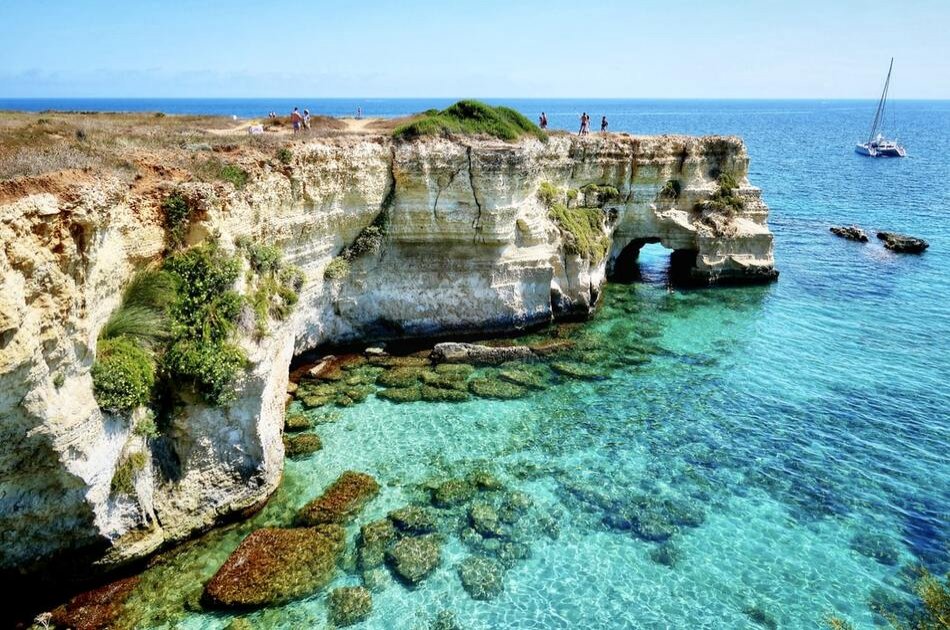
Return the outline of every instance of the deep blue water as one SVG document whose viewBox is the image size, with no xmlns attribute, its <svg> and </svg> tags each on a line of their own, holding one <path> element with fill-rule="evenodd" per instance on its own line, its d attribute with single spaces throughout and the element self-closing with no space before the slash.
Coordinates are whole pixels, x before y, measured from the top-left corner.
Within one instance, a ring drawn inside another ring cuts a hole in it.
<svg viewBox="0 0 950 630">
<path fill-rule="evenodd" d="M 423 628 L 441 611 L 450 609 L 463 627 L 746 628 L 772 620 L 781 628 L 818 628 L 827 613 L 840 613 L 862 628 L 884 624 L 871 605 L 899 606 L 910 601 L 904 566 L 922 564 L 939 573 L 950 569 L 950 226 L 950 102 L 894 102 L 892 122 L 910 157 L 903 160 L 871 160 L 852 153 L 874 113 L 871 101 L 511 101 L 506 102 L 533 117 L 544 108 L 553 126 L 574 129 L 579 111 L 608 116 L 612 130 L 639 133 L 739 134 L 745 138 L 751 158 L 750 180 L 765 191 L 781 277 L 772 287 L 667 292 L 664 279 L 667 251 L 649 245 L 642 256 L 644 283 L 609 287 L 602 310 L 575 335 L 601 359 L 606 381 L 554 380 L 555 386 L 520 400 L 395 404 L 376 398 L 336 412 L 338 420 L 318 427 L 325 449 L 307 459 L 288 462 L 285 488 L 255 523 L 278 523 L 347 468 L 372 472 L 385 488 L 360 523 L 417 498 L 416 484 L 486 464 L 511 487 L 530 493 L 539 509 L 559 522 L 559 538 L 537 534 L 528 557 L 506 571 L 503 594 L 491 602 L 472 601 L 462 589 L 454 567 L 471 549 L 450 536 L 440 570 L 415 590 L 393 583 L 377 594 L 368 628 Z M 393 116 L 449 104 L 449 100 L 259 100 L 229 101 L 1 101 L 0 108 L 133 109 L 254 116 L 299 105 L 319 114 L 351 115 L 359 103 L 367 116 Z M 609 513 L 643 495 L 681 501 L 703 516 L 680 526 L 666 544 L 649 540 L 611 522 Z M 166 569 L 153 569 L 153 580 L 183 593 L 208 577 L 251 526 L 214 534 Z M 834 238 L 827 227 L 842 223 L 907 232 L 926 238 L 932 246 L 923 256 L 895 256 L 876 243 L 858 244 Z M 323 624 L 325 600 L 319 596 L 253 616 L 273 625 Z M 149 625 L 168 620 L 179 605 L 167 594 L 167 609 L 143 596 L 140 606 L 153 609 Z M 189 613 L 187 627 L 224 627 L 228 618 Z M 335 583 L 358 584 L 358 574 L 343 572 Z M 643 353 L 647 360 L 624 364 L 631 353 Z"/>
</svg>

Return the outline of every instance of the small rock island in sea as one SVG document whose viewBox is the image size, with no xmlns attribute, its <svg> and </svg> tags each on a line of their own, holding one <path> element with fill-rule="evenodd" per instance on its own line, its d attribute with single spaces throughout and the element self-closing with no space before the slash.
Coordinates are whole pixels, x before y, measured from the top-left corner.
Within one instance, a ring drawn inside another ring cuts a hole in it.
<svg viewBox="0 0 950 630">
<path fill-rule="evenodd" d="M 630 276 L 642 245 L 659 242 L 671 251 L 671 274 L 677 282 L 702 285 L 770 282 L 777 277 L 765 203 L 747 178 L 749 158 L 739 137 L 634 136 L 612 133 L 582 137 L 541 130 L 512 110 L 464 102 L 406 120 L 369 122 L 354 130 L 336 119 L 314 119 L 314 131 L 296 138 L 281 130 L 253 137 L 224 119 L 141 115 L 22 114 L 4 142 L 36 146 L 38 159 L 0 184 L 0 412 L 0 448 L 5 490 L 0 572 L 30 582 L 70 566 L 69 575 L 107 572 L 225 521 L 257 510 L 279 486 L 287 447 L 302 456 L 321 448 L 316 434 L 283 438 L 289 367 L 294 357 L 319 346 L 509 332 L 592 314 L 605 282 Z M 219 606 L 251 606 L 300 597 L 326 585 L 343 547 L 341 528 L 378 491 L 375 480 L 354 472 L 285 523 L 247 538 L 207 585 L 205 600 Z M 494 364 L 557 352 L 557 340 L 543 347 L 501 350 L 455 344 L 442 346 L 435 369 L 420 357 L 390 357 L 376 348 L 358 380 L 337 363 L 323 385 L 297 394 L 344 404 L 373 394 L 377 378 L 389 380 L 393 398 L 444 400 L 515 397 L 537 386 L 543 377 L 529 366 L 466 382 L 473 364 Z M 424 579 L 440 560 L 441 538 L 428 526 L 426 513 L 398 513 L 375 530 L 364 524 L 361 552 L 367 572 L 384 565 L 410 585 Z M 433 489 L 436 509 L 453 509 L 479 540 L 499 539 L 518 524 L 517 497 L 486 503 L 477 493 L 503 490 L 460 480 L 458 488 Z M 490 598 L 501 592 L 500 559 L 477 556 L 456 568 L 474 598 Z M 355 623 L 372 610 L 368 591 L 334 590 L 332 613 L 340 623 Z M 589 368 L 561 360 L 551 369 L 578 378 L 598 378 Z M 42 153 L 62 140 L 80 153 Z M 307 420 L 293 418 L 289 430 L 310 429 Z"/>
</svg>

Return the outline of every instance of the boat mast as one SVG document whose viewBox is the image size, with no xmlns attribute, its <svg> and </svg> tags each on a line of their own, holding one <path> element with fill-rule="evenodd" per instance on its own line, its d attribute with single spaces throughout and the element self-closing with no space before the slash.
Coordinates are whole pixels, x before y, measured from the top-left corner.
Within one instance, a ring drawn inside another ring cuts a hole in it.
<svg viewBox="0 0 950 630">
<path fill-rule="evenodd" d="M 894 59 L 892 58 L 880 101 L 872 125 L 868 141 L 868 146 L 872 142 L 880 124 L 882 119 L 892 70 Z"/>
</svg>

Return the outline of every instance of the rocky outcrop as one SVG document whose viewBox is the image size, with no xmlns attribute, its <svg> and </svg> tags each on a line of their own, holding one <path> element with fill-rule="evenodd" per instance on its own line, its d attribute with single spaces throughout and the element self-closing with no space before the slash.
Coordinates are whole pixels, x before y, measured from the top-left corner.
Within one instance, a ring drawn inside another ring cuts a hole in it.
<svg viewBox="0 0 950 630">
<path fill-rule="evenodd" d="M 133 274 L 160 259 L 167 243 L 159 203 L 175 184 L 68 173 L 13 187 L 0 200 L 0 551 L 0 571 L 31 572 L 61 557 L 109 567 L 137 558 L 259 504 L 278 486 L 283 462 L 282 434 L 287 371 L 292 355 L 328 342 L 507 330 L 591 312 L 607 274 L 623 275 L 644 243 L 659 242 L 673 251 L 691 280 L 699 282 L 761 281 L 775 278 L 766 206 L 746 179 L 748 156 L 739 138 L 634 137 L 611 134 L 586 139 L 554 134 L 549 142 L 433 139 L 399 143 L 383 137 L 338 137 L 295 144 L 289 165 L 261 153 L 244 160 L 251 178 L 240 192 L 226 182 L 177 184 L 199 210 L 184 239 L 193 244 L 214 234 L 227 251 L 241 238 L 276 245 L 305 276 L 294 314 L 262 336 L 245 329 L 240 341 L 250 366 L 236 386 L 236 400 L 219 408 L 192 401 L 173 415 L 158 437 L 136 435 L 130 418 L 105 413 L 95 402 L 90 373 L 100 329 L 121 300 L 121 290 Z M 593 195 L 602 219 L 593 236 L 607 254 L 584 255 L 575 236 L 556 223 L 537 193 L 544 182 L 567 192 L 593 183 L 617 195 Z M 145 464 L 133 477 L 133 492 L 114 495 L 111 480 L 119 464 L 138 452 L 145 455 Z M 724 172 L 735 178 L 740 202 L 720 212 L 705 202 L 715 197 Z"/>
<path fill-rule="evenodd" d="M 890 232 L 877 232 L 877 238 L 883 241 L 885 248 L 898 253 L 922 253 L 929 247 L 929 243 L 922 239 L 916 237 Z"/>
<path fill-rule="evenodd" d="M 868 242 L 868 238 L 867 234 L 864 230 L 857 226 L 851 225 L 853 226 L 834 226 L 830 228 L 831 233 L 839 237 L 860 242 Z"/>
</svg>

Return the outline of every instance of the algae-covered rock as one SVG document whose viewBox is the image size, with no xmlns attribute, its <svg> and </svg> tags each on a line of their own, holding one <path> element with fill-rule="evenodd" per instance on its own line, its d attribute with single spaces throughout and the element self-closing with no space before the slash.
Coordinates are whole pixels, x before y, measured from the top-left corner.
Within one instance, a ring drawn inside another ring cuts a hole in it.
<svg viewBox="0 0 950 630">
<path fill-rule="evenodd" d="M 504 568 L 499 562 L 489 558 L 478 556 L 472 556 L 462 561 L 458 568 L 458 573 L 465 591 L 475 600 L 489 600 L 494 598 L 502 592 Z"/>
<path fill-rule="evenodd" d="M 441 542 L 437 535 L 431 534 L 423 536 L 403 538 L 396 543 L 388 554 L 389 563 L 394 572 L 400 577 L 411 584 L 416 584 L 432 573 L 439 565 L 441 561 Z"/>
<path fill-rule="evenodd" d="M 337 626 L 349 626 L 365 619 L 372 612 L 372 596 L 366 588 L 359 586 L 335 588 L 330 594 L 327 601 L 329 621 Z"/>
<path fill-rule="evenodd" d="M 658 564 L 673 568 L 679 561 L 681 557 L 681 553 L 678 547 L 674 545 L 671 541 L 667 541 L 653 548 L 649 554 L 652 561 Z"/>
<path fill-rule="evenodd" d="M 429 630 L 462 630 L 462 626 L 457 621 L 454 613 L 449 610 L 443 610 L 438 613 L 429 626 Z"/>
<path fill-rule="evenodd" d="M 605 378 L 606 375 L 600 370 L 580 362 L 574 361 L 557 361 L 551 363 L 550 366 L 554 371 L 566 377 L 583 380 L 595 380 Z M 595 358 L 590 362 L 597 362 Z"/>
<path fill-rule="evenodd" d="M 285 419 L 285 431 L 293 432 L 306 430 L 312 428 L 312 423 L 310 419 L 306 414 L 299 412 L 289 412 Z"/>
<path fill-rule="evenodd" d="M 423 367 L 397 367 L 386 371 L 379 375 L 376 381 L 378 385 L 385 387 L 408 387 L 419 384 L 423 374 L 428 370 Z"/>
<path fill-rule="evenodd" d="M 373 365 L 391 368 L 404 367 L 426 367 L 432 364 L 426 357 L 408 356 L 382 355 L 384 356 L 374 356 L 368 357 L 369 362 Z"/>
<path fill-rule="evenodd" d="M 466 343 L 446 342 L 435 345 L 430 356 L 433 362 L 440 363 L 461 363 L 479 365 L 499 365 L 506 362 L 516 360 L 532 360 L 536 357 L 527 346 L 502 346 L 498 347 Z"/>
<path fill-rule="evenodd" d="M 892 566 L 897 564 L 900 558 L 900 554 L 898 549 L 890 538 L 884 535 L 867 532 L 860 532 L 853 537 L 850 542 L 850 547 L 857 552 L 886 566 Z"/>
<path fill-rule="evenodd" d="M 358 561 L 361 568 L 368 569 L 382 565 L 385 560 L 386 550 L 396 537 L 396 531 L 395 527 L 390 519 L 381 519 L 361 526 L 358 544 Z"/>
<path fill-rule="evenodd" d="M 513 491 L 505 495 L 499 510 L 499 517 L 503 522 L 511 524 L 517 521 L 527 513 L 533 505 L 533 501 L 529 494 L 519 491 Z"/>
<path fill-rule="evenodd" d="M 549 339 L 528 345 L 532 352 L 539 356 L 548 356 L 563 352 L 571 349 L 576 345 L 573 341 L 566 339 Z"/>
<path fill-rule="evenodd" d="M 546 388 L 549 384 L 544 369 L 531 369 L 526 366 L 520 367 L 511 367 L 502 369 L 498 374 L 499 379 L 527 388 L 540 390 Z"/>
<path fill-rule="evenodd" d="M 512 568 L 519 562 L 530 557 L 531 550 L 529 545 L 524 543 L 503 542 L 498 550 L 497 557 L 500 563 L 507 568 Z"/>
<path fill-rule="evenodd" d="M 284 529 L 269 528 L 257 530 L 248 536 L 228 558 L 205 587 L 205 600 L 211 605 L 221 607 L 248 607 L 269 606 L 287 602 L 310 594 L 329 582 L 345 545 L 345 533 L 340 525 L 325 525 L 321 527 Z"/>
<path fill-rule="evenodd" d="M 432 533 L 436 532 L 438 528 L 438 523 L 436 518 L 431 509 L 418 506 L 409 505 L 389 513 L 388 518 L 396 528 L 403 532 L 414 535 Z"/>
<path fill-rule="evenodd" d="M 501 525 L 498 513 L 495 508 L 488 504 L 483 502 L 477 502 L 472 504 L 469 510 L 469 520 L 473 529 L 483 536 L 497 537 L 502 535 Z"/>
<path fill-rule="evenodd" d="M 483 398 L 508 399 L 515 399 L 523 397 L 527 395 L 528 391 L 525 387 L 493 377 L 481 377 L 469 381 L 469 387 L 472 393 Z"/>
<path fill-rule="evenodd" d="M 74 596 L 67 602 L 52 611 L 50 620 L 54 627 L 71 628 L 77 630 L 97 630 L 115 627 L 116 621 L 122 610 L 123 605 L 141 579 L 134 576 L 113 582 L 104 586 Z"/>
<path fill-rule="evenodd" d="M 503 483 L 493 474 L 489 471 L 484 469 L 477 469 L 467 474 L 465 478 L 467 482 L 479 490 L 492 491 L 502 490 L 504 487 Z"/>
<path fill-rule="evenodd" d="M 453 479 L 440 483 L 433 491 L 432 499 L 435 506 L 439 507 L 451 507 L 459 505 L 468 501 L 474 496 L 474 489 L 468 481 L 461 479 Z"/>
<path fill-rule="evenodd" d="M 319 436 L 313 433 L 302 433 L 291 435 L 284 434 L 283 439 L 286 457 L 297 457 L 311 454 L 322 449 L 322 442 Z"/>
<path fill-rule="evenodd" d="M 463 381 L 467 379 L 475 370 L 474 366 L 464 363 L 444 363 L 435 366 L 434 370 L 437 374 L 449 377 L 454 379 Z"/>
<path fill-rule="evenodd" d="M 455 389 L 438 387 L 434 386 L 424 385 L 420 389 L 420 395 L 422 399 L 428 402 L 463 402 L 469 400 L 469 395 L 467 391 Z"/>
<path fill-rule="evenodd" d="M 427 370 L 421 374 L 421 380 L 424 385 L 436 388 L 464 391 L 467 390 L 465 378 L 450 374 L 441 374 L 433 370 Z"/>
<path fill-rule="evenodd" d="M 387 388 L 376 393 L 377 397 L 396 403 L 401 403 L 416 402 L 422 400 L 422 389 L 420 385 L 408 387 L 401 387 Z"/>
<path fill-rule="evenodd" d="M 351 471 L 345 471 L 337 480 L 333 482 L 321 496 L 304 506 L 298 513 L 298 519 L 302 524 L 311 525 L 325 523 L 342 523 L 347 521 L 358 513 L 364 505 L 377 495 L 379 491 L 379 485 L 373 477 L 367 474 Z"/>
</svg>

